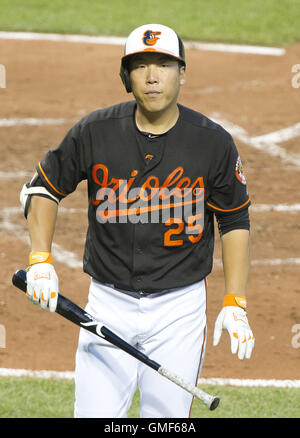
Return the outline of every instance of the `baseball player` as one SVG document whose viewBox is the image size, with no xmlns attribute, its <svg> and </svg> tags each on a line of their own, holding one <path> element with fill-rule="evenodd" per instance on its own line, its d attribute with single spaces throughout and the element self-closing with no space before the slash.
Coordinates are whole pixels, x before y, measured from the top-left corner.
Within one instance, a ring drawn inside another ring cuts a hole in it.
<svg viewBox="0 0 300 438">
<path fill-rule="evenodd" d="M 48 152 L 37 165 L 32 181 L 24 185 L 20 197 L 28 223 L 31 245 L 27 278 L 27 296 L 35 304 L 54 312 L 56 308 L 59 285 L 51 253 L 51 248 L 58 206 L 63 199 L 75 190 L 80 181 L 88 180 L 88 226 L 82 270 L 91 278 L 86 310 L 113 331 L 156 361 L 171 369 L 186 380 L 196 384 L 203 364 L 207 334 L 206 306 L 207 278 L 212 269 L 214 242 L 214 218 L 216 218 L 222 244 L 224 279 L 224 298 L 220 298 L 220 311 L 215 324 L 213 344 L 218 345 L 223 329 L 229 332 L 232 353 L 249 360 L 255 341 L 246 314 L 246 288 L 249 271 L 249 198 L 240 157 L 231 135 L 223 128 L 202 114 L 178 103 L 178 95 L 185 82 L 186 63 L 183 43 L 174 30 L 159 24 L 146 24 L 132 31 L 127 40 L 119 74 L 127 91 L 133 95 L 132 100 L 92 112 L 73 126 L 57 148 Z M 74 417 L 126 417 L 134 392 L 140 388 L 140 417 L 189 417 L 193 396 L 131 356 L 81 328 L 76 356 Z"/>
</svg>

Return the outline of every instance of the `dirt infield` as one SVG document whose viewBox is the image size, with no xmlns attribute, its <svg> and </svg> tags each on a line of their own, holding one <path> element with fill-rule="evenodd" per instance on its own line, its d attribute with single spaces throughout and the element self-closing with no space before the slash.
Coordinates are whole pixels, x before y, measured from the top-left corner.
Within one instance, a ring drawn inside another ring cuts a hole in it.
<svg viewBox="0 0 300 438">
<path fill-rule="evenodd" d="M 187 82 L 181 93 L 180 102 L 216 119 L 230 122 L 243 163 L 252 202 L 251 212 L 252 226 L 252 270 L 247 293 L 249 304 L 249 319 L 256 338 L 256 344 L 251 361 L 240 361 L 229 353 L 229 338 L 225 333 L 218 348 L 212 347 L 213 324 L 221 306 L 223 294 L 223 277 L 218 261 L 220 257 L 220 244 L 218 235 L 216 241 L 216 263 L 208 281 L 208 342 L 202 377 L 281 379 L 300 379 L 300 340 L 295 338 L 295 325 L 300 323 L 299 243 L 300 239 L 299 213 L 294 209 L 271 209 L 280 204 L 299 205 L 300 163 L 300 132 L 294 126 L 299 122 L 300 106 L 300 88 L 292 88 L 292 66 L 300 62 L 300 45 L 287 47 L 285 56 L 265 56 L 187 50 Z M 12 273 L 18 268 L 26 267 L 29 251 L 26 223 L 19 208 L 19 192 L 24 182 L 30 179 L 36 164 L 48 149 L 56 147 L 73 123 L 92 110 L 131 99 L 124 90 L 118 75 L 122 47 L 57 42 L 21 41 L 1 40 L 0 45 L 0 63 L 6 67 L 6 88 L 0 88 L 0 120 L 9 119 L 13 126 L 0 126 L 1 161 L 0 165 L 1 205 L 0 224 L 1 247 L 0 254 L 2 280 L 0 287 L 0 323 L 6 330 L 6 348 L 0 348 L 0 368 L 48 369 L 62 371 L 74 369 L 74 357 L 77 344 L 78 328 L 58 316 L 42 311 L 28 302 L 11 284 Z M 86 183 L 81 183 L 76 192 L 60 203 L 64 210 L 59 213 L 54 241 L 62 250 L 71 252 L 80 262 L 88 222 L 83 210 L 87 208 Z M 79 304 L 85 306 L 89 279 L 79 268 L 55 261 L 55 265 L 60 279 L 61 291 Z M 291 127 L 287 135 L 253 141 L 256 136 L 263 136 Z M 53 120 L 39 126 L 36 119 L 64 119 Z"/>
</svg>

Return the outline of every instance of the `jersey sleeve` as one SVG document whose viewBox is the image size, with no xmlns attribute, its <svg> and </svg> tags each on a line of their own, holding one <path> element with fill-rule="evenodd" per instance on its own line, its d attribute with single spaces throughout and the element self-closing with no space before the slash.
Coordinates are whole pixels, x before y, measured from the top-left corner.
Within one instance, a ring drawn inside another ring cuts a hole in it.
<svg viewBox="0 0 300 438">
<path fill-rule="evenodd" d="M 79 182 L 86 179 L 86 170 L 84 152 L 84 146 L 81 131 L 81 126 L 79 122 L 68 131 L 68 132 L 58 147 L 49 151 L 37 165 L 36 170 L 44 185 L 49 191 L 51 193 L 60 200 L 62 199 L 75 190 Z"/>
<path fill-rule="evenodd" d="M 219 214 L 226 214 L 240 211 L 245 208 L 249 207 L 250 201 L 245 176 L 244 177 L 242 162 L 232 137 L 230 135 L 226 136 L 220 152 L 212 167 L 209 181 L 210 189 L 208 198 L 206 203 L 207 208 Z"/>
</svg>

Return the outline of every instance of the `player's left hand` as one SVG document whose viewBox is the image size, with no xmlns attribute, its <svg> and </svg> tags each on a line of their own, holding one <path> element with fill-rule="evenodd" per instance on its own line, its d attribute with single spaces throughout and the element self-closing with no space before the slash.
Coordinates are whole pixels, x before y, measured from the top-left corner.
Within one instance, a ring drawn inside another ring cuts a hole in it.
<svg viewBox="0 0 300 438">
<path fill-rule="evenodd" d="M 238 358 L 241 360 L 245 358 L 250 360 L 255 341 L 252 331 L 249 325 L 246 311 L 242 308 L 234 305 L 232 306 L 224 306 L 217 317 L 215 324 L 213 338 L 213 345 L 217 346 L 220 340 L 223 330 L 227 330 L 230 337 L 232 355 L 238 353 Z"/>
</svg>

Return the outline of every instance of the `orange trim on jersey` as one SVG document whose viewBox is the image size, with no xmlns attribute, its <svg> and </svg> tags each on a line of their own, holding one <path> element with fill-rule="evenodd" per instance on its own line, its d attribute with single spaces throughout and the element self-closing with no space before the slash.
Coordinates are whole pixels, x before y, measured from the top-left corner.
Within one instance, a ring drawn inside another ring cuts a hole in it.
<svg viewBox="0 0 300 438">
<path fill-rule="evenodd" d="M 43 169 L 42 168 L 40 162 L 38 165 L 40 170 L 42 173 L 45 179 L 49 185 L 55 192 L 64 197 L 67 196 L 67 195 L 57 190 L 54 186 L 50 181 L 46 175 Z"/>
<path fill-rule="evenodd" d="M 224 212 L 230 212 L 235 211 L 240 209 L 249 203 L 250 203 L 250 199 L 248 199 L 244 204 L 240 205 L 240 206 L 233 209 L 227 209 L 229 210 L 223 209 L 216 207 L 208 202 L 207 201 L 207 205 L 214 209 L 215 210 L 221 211 Z"/>
</svg>

